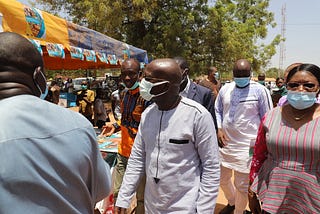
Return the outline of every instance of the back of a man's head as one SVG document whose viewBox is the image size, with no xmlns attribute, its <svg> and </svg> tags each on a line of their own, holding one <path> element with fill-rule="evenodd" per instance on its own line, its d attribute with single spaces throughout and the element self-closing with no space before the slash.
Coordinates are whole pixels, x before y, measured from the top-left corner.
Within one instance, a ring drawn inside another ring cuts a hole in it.
<svg viewBox="0 0 320 214">
<path fill-rule="evenodd" d="M 0 72 L 6 70 L 17 70 L 22 71 L 28 73 L 33 73 L 35 68 L 39 66 L 43 69 L 43 61 L 41 55 L 35 47 L 29 40 L 22 36 L 18 34 L 9 32 L 2 32 L 0 35 Z"/>
<path fill-rule="evenodd" d="M 0 37 L 0 99 L 2 99 L 18 95 L 27 94 L 31 95 L 40 96 L 40 94 L 45 94 L 46 88 L 46 82 L 45 77 L 43 73 L 43 62 L 41 54 L 29 40 L 18 34 L 9 32 L 1 32 Z"/>
<path fill-rule="evenodd" d="M 185 69 L 188 68 L 189 70 L 189 66 L 187 60 L 185 58 L 178 56 L 173 58 L 180 67 L 181 69 Z"/>
</svg>

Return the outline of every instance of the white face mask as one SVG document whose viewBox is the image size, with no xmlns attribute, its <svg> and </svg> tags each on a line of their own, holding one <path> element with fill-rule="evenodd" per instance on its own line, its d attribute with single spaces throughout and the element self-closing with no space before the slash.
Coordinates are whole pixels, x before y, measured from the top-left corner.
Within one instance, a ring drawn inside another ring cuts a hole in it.
<svg viewBox="0 0 320 214">
<path fill-rule="evenodd" d="M 148 81 L 143 78 L 140 83 L 140 84 L 139 88 L 141 97 L 149 102 L 152 98 L 160 96 L 166 93 L 168 90 L 165 91 L 155 95 L 150 93 L 153 87 L 168 83 L 169 83 L 169 81 L 165 81 L 154 83 L 152 83 Z"/>
</svg>

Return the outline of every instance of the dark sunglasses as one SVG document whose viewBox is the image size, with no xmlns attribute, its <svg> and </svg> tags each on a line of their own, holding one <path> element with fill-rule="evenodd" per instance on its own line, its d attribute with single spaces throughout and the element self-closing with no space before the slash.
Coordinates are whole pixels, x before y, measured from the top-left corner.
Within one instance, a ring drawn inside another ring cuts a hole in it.
<svg viewBox="0 0 320 214">
<path fill-rule="evenodd" d="M 130 78 L 136 78 L 139 74 L 139 72 L 130 72 L 126 73 L 121 73 L 120 76 L 121 78 L 125 78 L 127 76 Z"/>
<path fill-rule="evenodd" d="M 300 85 L 302 85 L 304 89 L 309 90 L 311 90 L 315 88 L 316 86 L 316 84 L 310 83 L 298 83 L 290 82 L 286 84 L 288 85 L 287 86 L 293 89 L 300 87 Z"/>
</svg>

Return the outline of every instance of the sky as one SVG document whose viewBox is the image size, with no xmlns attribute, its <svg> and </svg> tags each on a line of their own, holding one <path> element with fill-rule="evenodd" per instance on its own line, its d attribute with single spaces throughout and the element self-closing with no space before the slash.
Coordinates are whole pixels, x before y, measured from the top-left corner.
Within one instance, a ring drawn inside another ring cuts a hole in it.
<svg viewBox="0 0 320 214">
<path fill-rule="evenodd" d="M 269 11 L 273 11 L 275 20 L 277 24 L 276 28 L 269 30 L 269 34 L 267 40 L 271 41 L 277 34 L 281 34 L 281 22 L 282 18 L 281 13 L 281 9 L 284 4 L 286 8 L 285 19 L 286 17 L 285 34 L 286 40 L 284 44 L 285 50 L 284 55 L 283 68 L 285 68 L 289 65 L 295 62 L 299 62 L 312 63 L 320 66 L 320 0 L 270 0 Z M 272 58 L 270 67 L 274 67 L 279 68 L 280 62 L 279 64 L 280 59 L 279 55 L 280 51 L 280 46 L 277 49 L 277 54 Z"/>
<path fill-rule="evenodd" d="M 286 22 L 285 29 L 285 37 L 284 48 L 283 69 L 295 62 L 299 62 L 312 63 L 320 66 L 320 0 L 270 0 L 269 11 L 273 12 L 277 27 L 269 29 L 267 38 L 263 41 L 268 45 L 277 34 L 281 34 L 281 27 L 282 19 L 281 10 L 284 5 L 286 6 L 285 17 Z M 272 58 L 268 68 L 273 67 L 280 68 L 280 59 L 279 55 L 280 51 L 280 45 L 277 49 L 277 54 Z M 18 0 L 21 2 L 30 6 L 28 2 L 30 0 Z"/>
</svg>

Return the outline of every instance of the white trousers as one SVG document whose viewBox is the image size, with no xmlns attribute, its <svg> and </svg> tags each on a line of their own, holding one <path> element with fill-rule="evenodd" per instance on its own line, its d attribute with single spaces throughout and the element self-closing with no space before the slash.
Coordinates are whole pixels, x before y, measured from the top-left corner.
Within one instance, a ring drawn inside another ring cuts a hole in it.
<svg viewBox="0 0 320 214">
<path fill-rule="evenodd" d="M 246 210 L 247 205 L 248 201 L 248 194 L 249 178 L 249 174 L 247 173 L 242 173 L 225 167 L 221 166 L 220 177 L 220 186 L 228 202 L 231 206 L 235 205 L 235 209 L 234 214 L 243 214 L 243 211 Z M 234 174 L 234 183 L 232 183 L 232 171 Z"/>
</svg>

